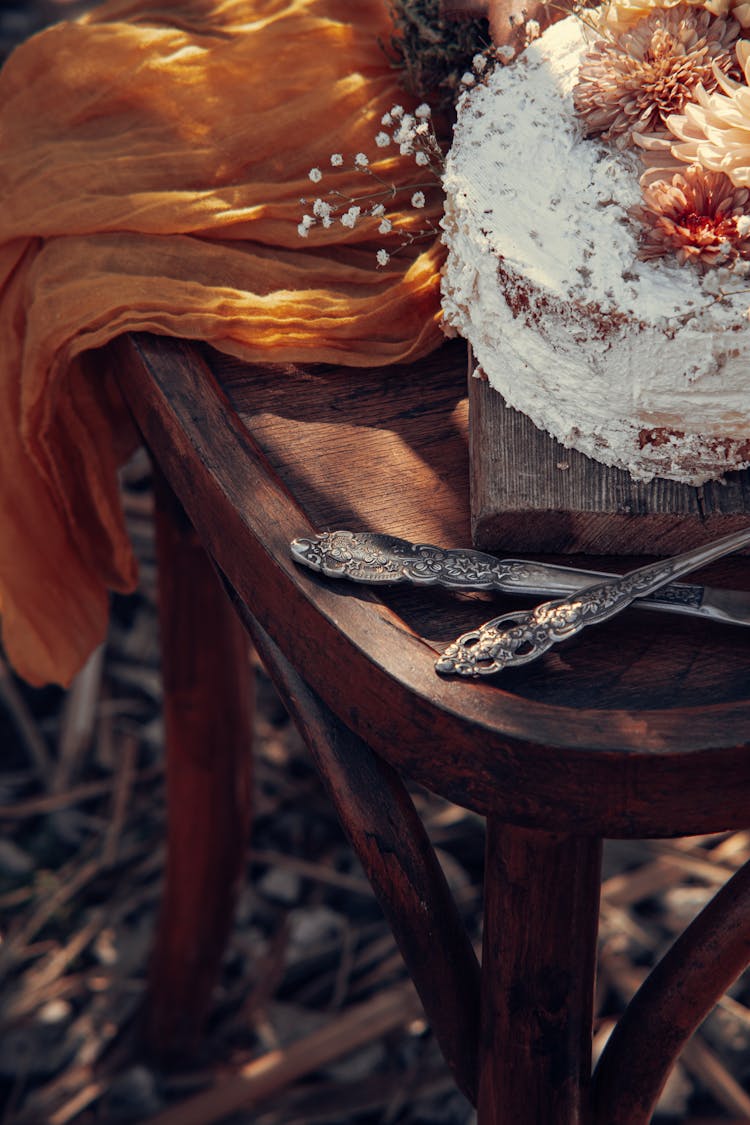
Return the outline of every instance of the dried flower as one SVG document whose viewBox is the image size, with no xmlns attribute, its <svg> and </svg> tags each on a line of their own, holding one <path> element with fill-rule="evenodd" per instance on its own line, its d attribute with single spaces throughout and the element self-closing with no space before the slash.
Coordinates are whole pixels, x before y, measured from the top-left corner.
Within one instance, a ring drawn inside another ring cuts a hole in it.
<svg viewBox="0 0 750 1125">
<path fill-rule="evenodd" d="M 438 109 L 447 117 L 452 114 L 461 74 L 470 67 L 473 57 L 491 42 L 487 18 L 472 19 L 467 14 L 458 19 L 447 14 L 445 0 L 388 0 L 394 31 L 389 46 L 395 65 L 401 68 L 403 86 L 417 98 L 429 97 L 434 109 Z"/>
<path fill-rule="evenodd" d="M 412 183 L 396 183 L 391 180 L 387 166 L 377 161 L 373 163 L 364 151 L 357 152 L 351 162 L 351 171 L 368 178 L 372 186 L 362 193 L 351 194 L 344 189 L 344 181 L 338 177 L 335 186 L 330 187 L 324 198 L 312 200 L 312 214 L 305 215 L 296 228 L 300 237 L 307 238 L 312 227 L 319 223 L 326 230 L 335 222 L 352 231 L 371 220 L 376 220 L 380 235 L 397 234 L 401 243 L 393 253 L 404 250 L 423 239 L 436 237 L 438 231 L 431 211 L 417 226 L 413 221 L 400 223 L 394 228 L 393 218 L 386 215 L 386 200 L 398 211 L 397 199 L 408 192 L 412 207 L 418 210 L 427 209 L 425 193 L 419 189 L 439 183 L 443 165 L 443 156 L 432 121 L 431 111 L 425 103 L 410 113 L 398 104 L 382 117 L 381 122 L 389 121 L 391 132 L 381 131 L 375 135 L 376 146 L 381 149 L 393 142 L 398 142 L 402 154 L 412 154 L 416 165 L 425 173 Z M 344 156 L 338 152 L 329 158 L 333 167 L 344 165 Z M 317 183 L 324 177 L 319 167 L 307 173 L 313 182 Z M 310 201 L 303 198 L 300 202 L 307 205 Z"/>
<path fill-rule="evenodd" d="M 682 114 L 669 116 L 667 124 L 677 141 L 671 144 L 671 155 L 681 161 L 700 164 L 706 169 L 724 172 L 736 186 L 750 186 L 750 87 L 719 79 L 721 91 L 710 93 L 699 87 L 695 92 L 695 101 L 685 106 Z M 747 79 L 750 74 L 750 42 L 741 39 L 736 46 L 737 57 Z"/>
<path fill-rule="evenodd" d="M 643 205 L 632 209 L 631 215 L 643 224 L 639 256 L 647 261 L 675 253 L 680 263 L 693 262 L 705 267 L 720 264 L 729 265 L 738 260 L 750 258 L 750 232 L 744 216 L 750 192 L 747 188 L 737 188 L 724 174 L 705 171 L 696 164 L 675 175 L 668 181 L 657 181 L 643 188 Z"/>
<path fill-rule="evenodd" d="M 599 40 L 583 59 L 574 93 L 575 108 L 582 117 L 587 135 L 601 134 L 622 149 L 633 143 L 633 133 L 666 132 L 665 120 L 671 114 L 682 112 L 699 83 L 710 91 L 717 86 L 716 70 L 740 77 L 732 49 L 739 31 L 738 24 L 684 3 L 672 7 L 657 9 L 631 29 L 616 33 L 610 40 Z"/>
<path fill-rule="evenodd" d="M 378 266 L 383 267 L 388 263 L 390 259 L 390 255 L 383 249 L 378 249 L 376 257 Z"/>
<path fill-rule="evenodd" d="M 341 216 L 341 224 L 348 229 L 352 229 L 354 228 L 361 213 L 361 209 L 359 206 L 353 205 Z"/>
<path fill-rule="evenodd" d="M 603 29 L 609 32 L 619 32 L 631 28 L 643 18 L 653 12 L 655 8 L 669 8 L 683 2 L 701 9 L 705 9 L 715 16 L 736 20 L 742 28 L 750 27 L 750 4 L 745 0 L 614 0 L 603 7 Z"/>
</svg>

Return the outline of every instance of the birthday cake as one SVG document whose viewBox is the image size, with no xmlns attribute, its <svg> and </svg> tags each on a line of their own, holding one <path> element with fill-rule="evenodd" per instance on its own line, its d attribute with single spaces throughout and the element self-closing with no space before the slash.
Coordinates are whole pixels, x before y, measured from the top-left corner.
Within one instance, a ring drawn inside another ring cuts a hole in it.
<svg viewBox="0 0 750 1125">
<path fill-rule="evenodd" d="M 721 12 L 683 3 L 666 7 L 630 0 L 630 4 L 570 16 L 550 27 L 507 66 L 499 66 L 463 94 L 445 171 L 447 260 L 443 280 L 445 323 L 470 343 L 478 370 L 505 400 L 564 444 L 644 481 L 657 475 L 696 486 L 750 464 L 750 89 L 745 6 Z"/>
</svg>

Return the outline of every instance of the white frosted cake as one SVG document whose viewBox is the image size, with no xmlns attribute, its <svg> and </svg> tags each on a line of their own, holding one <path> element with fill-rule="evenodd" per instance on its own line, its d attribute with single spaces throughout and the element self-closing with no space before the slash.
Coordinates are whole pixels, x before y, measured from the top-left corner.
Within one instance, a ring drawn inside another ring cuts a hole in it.
<svg viewBox="0 0 750 1125">
<path fill-rule="evenodd" d="M 620 100 L 599 76 L 603 65 L 595 33 L 576 15 L 550 27 L 508 66 L 497 66 L 491 75 L 462 96 L 445 174 L 447 260 L 442 287 L 446 326 L 469 340 L 478 366 L 507 403 L 566 445 L 644 480 L 659 476 L 696 485 L 750 464 L 750 277 L 750 218 L 745 218 L 750 156 L 731 181 L 709 169 L 727 156 L 714 151 L 705 170 L 694 166 L 710 146 L 685 110 L 667 125 L 625 85 Z M 736 52 L 737 23 L 713 36 L 714 63 L 720 55 L 730 77 L 713 92 L 695 92 L 706 116 L 734 98 L 746 53 Z M 643 146 L 668 169 L 651 173 L 651 196 L 642 198 Z M 674 212 L 674 190 L 687 202 L 684 215 Z M 582 83 L 581 61 L 589 52 L 589 84 Z M 697 56 L 705 59 L 702 24 L 698 29 Z"/>
</svg>

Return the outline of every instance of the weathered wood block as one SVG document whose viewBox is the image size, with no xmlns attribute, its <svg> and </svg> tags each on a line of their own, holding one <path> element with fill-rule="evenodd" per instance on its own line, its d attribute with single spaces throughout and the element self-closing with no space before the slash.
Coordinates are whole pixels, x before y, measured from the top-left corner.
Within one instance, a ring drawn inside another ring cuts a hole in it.
<svg viewBox="0 0 750 1125">
<path fill-rule="evenodd" d="M 673 554 L 748 525 L 750 518 L 750 471 L 730 474 L 724 483 L 714 482 L 695 488 L 658 478 L 646 484 L 634 480 L 626 471 L 606 467 L 573 450 L 568 450 L 517 411 L 507 407 L 501 395 L 482 380 L 470 379 L 471 510 L 473 543 L 480 549 L 524 552 L 610 554 Z"/>
</svg>

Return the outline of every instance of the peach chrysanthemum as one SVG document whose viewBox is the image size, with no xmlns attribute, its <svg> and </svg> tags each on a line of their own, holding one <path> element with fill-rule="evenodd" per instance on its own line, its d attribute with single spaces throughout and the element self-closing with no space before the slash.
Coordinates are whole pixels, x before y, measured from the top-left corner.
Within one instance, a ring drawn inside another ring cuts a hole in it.
<svg viewBox="0 0 750 1125">
<path fill-rule="evenodd" d="M 750 186 L 750 87 L 731 82 L 719 76 L 718 83 L 722 91 L 709 92 L 701 87 L 696 88 L 693 102 L 686 104 L 681 113 L 669 116 L 666 123 L 673 136 L 670 151 L 672 157 L 687 163 L 698 163 L 707 169 L 725 173 L 736 186 Z M 736 54 L 746 79 L 750 81 L 750 41 L 742 40 L 737 43 Z"/>
<path fill-rule="evenodd" d="M 633 142 L 633 133 L 666 132 L 665 120 L 670 114 L 680 114 L 699 83 L 709 90 L 716 88 L 715 70 L 739 77 L 733 49 L 739 30 L 738 24 L 684 3 L 672 7 L 656 9 L 631 29 L 615 34 L 611 39 L 598 41 L 582 60 L 574 93 L 575 108 L 582 118 L 587 135 L 601 134 L 622 149 Z"/>
<path fill-rule="evenodd" d="M 643 225 L 639 257 L 648 261 L 674 252 L 681 263 L 692 262 L 705 267 L 719 264 L 730 265 L 739 258 L 750 259 L 750 221 L 745 217 L 750 190 L 735 187 L 727 177 L 719 173 L 705 171 L 695 164 L 674 175 L 670 181 L 657 181 L 643 188 L 643 204 L 631 210 L 631 215 Z"/>
<path fill-rule="evenodd" d="M 736 20 L 742 28 L 750 28 L 750 2 L 745 0 L 693 0 L 613 0 L 609 3 L 605 3 L 602 10 L 602 27 L 604 31 L 619 32 L 631 28 L 644 17 L 651 14 L 655 8 L 668 8 L 682 2 L 708 10 L 713 15 Z"/>
</svg>

